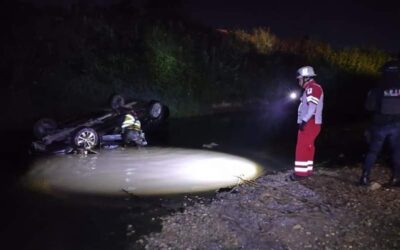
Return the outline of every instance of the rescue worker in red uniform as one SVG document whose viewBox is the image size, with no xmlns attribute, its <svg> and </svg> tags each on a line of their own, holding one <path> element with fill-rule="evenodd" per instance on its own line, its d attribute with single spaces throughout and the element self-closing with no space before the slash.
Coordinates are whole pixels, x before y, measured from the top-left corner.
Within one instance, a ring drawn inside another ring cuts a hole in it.
<svg viewBox="0 0 400 250">
<path fill-rule="evenodd" d="M 366 102 L 366 109 L 373 113 L 372 127 L 369 129 L 370 135 L 369 149 L 364 162 L 361 177 L 359 183 L 362 185 L 369 185 L 370 183 L 369 177 L 373 166 L 386 140 L 390 143 L 393 165 L 393 174 L 389 183 L 385 184 L 387 186 L 391 186 L 400 187 L 400 61 L 394 60 L 386 63 L 381 70 L 382 76 L 380 87 L 370 90 Z"/>
<path fill-rule="evenodd" d="M 322 87 L 314 80 L 315 74 L 314 69 L 310 66 L 305 66 L 298 69 L 297 74 L 298 83 L 304 90 L 301 98 L 301 102 L 298 109 L 298 117 L 297 122 L 299 127 L 296 148 L 294 167 L 294 173 L 290 175 L 290 180 L 295 181 L 311 175 L 313 171 L 315 148 L 314 143 L 321 130 L 323 105 L 323 100 L 324 96 Z"/>
</svg>

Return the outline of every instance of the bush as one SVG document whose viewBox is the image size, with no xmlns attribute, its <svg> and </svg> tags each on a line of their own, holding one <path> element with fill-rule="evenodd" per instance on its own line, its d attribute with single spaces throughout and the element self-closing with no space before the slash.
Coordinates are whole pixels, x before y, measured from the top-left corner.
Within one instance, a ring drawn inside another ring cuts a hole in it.
<svg viewBox="0 0 400 250">
<path fill-rule="evenodd" d="M 272 99 L 282 86 L 296 86 L 294 75 L 297 68 L 306 64 L 313 65 L 319 73 L 318 77 L 328 90 L 331 96 L 343 97 L 343 90 L 347 93 L 349 89 L 365 89 L 376 81 L 379 67 L 391 57 L 388 53 L 376 49 L 356 48 L 333 49 L 329 44 L 305 38 L 295 40 L 278 38 L 267 28 L 256 28 L 248 32 L 243 30 L 214 30 L 198 26 L 179 17 L 160 17 L 134 9 L 124 8 L 65 10 L 44 9 L 40 10 L 27 6 L 22 12 L 14 11 L 10 20 L 14 23 L 9 30 L 4 31 L 6 37 L 4 61 L 1 65 L 6 73 L 4 77 L 7 85 L 2 92 L 3 101 L 18 95 L 20 108 L 29 106 L 33 114 L 31 119 L 43 116 L 74 114 L 83 112 L 103 105 L 111 93 L 121 92 L 136 98 L 151 99 L 158 99 L 170 106 L 172 116 L 184 116 L 209 113 L 213 103 L 228 102 L 245 102 L 263 98 Z M 17 119 L 9 113 L 4 119 L 11 123 Z M 19 22 L 18 16 L 25 17 L 26 22 Z"/>
</svg>

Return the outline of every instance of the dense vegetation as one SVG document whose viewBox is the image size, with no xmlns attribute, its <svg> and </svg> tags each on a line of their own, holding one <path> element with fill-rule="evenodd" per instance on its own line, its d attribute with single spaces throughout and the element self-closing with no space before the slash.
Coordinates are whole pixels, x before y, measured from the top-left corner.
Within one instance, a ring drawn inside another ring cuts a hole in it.
<svg viewBox="0 0 400 250">
<path fill-rule="evenodd" d="M 106 8 L 77 6 L 67 9 L 51 7 L 39 8 L 27 4 L 13 3 L 3 6 L 3 37 L 1 41 L 2 55 L 0 66 L 2 71 L 1 98 L 2 106 L 7 108 L 3 110 L 2 123 L 8 126 L 30 126 L 33 121 L 42 116 L 60 118 L 105 106 L 110 95 L 118 92 L 134 98 L 159 99 L 170 107 L 173 116 L 184 116 L 211 113 L 212 104 L 224 102 L 249 103 L 277 98 L 291 88 L 296 88 L 295 72 L 298 67 L 307 64 L 313 65 L 318 73 L 318 79 L 326 89 L 327 109 L 343 108 L 351 100 L 352 105 L 346 111 L 351 114 L 359 111 L 367 88 L 375 82 L 379 67 L 392 56 L 384 51 L 368 48 L 333 48 L 328 44 L 305 38 L 289 40 L 280 39 L 267 28 L 257 28 L 251 31 L 235 30 L 216 30 L 198 25 L 174 12 L 163 13 L 158 10 L 132 7 L 128 1 Z"/>
</svg>

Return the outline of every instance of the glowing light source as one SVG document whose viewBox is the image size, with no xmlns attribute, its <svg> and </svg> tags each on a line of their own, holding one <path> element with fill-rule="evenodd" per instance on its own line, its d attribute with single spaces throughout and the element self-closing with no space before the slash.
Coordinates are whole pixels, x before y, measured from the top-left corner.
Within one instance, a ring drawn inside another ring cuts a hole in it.
<svg viewBox="0 0 400 250">
<path fill-rule="evenodd" d="M 294 100 L 298 98 L 298 94 L 297 93 L 293 91 L 294 92 L 290 92 L 289 97 L 290 99 Z"/>
<path fill-rule="evenodd" d="M 211 190 L 238 184 L 245 180 L 253 179 L 260 174 L 260 168 L 253 162 L 241 157 L 205 150 L 195 150 L 172 148 L 121 149 L 104 151 L 96 155 L 85 155 L 52 156 L 37 161 L 25 178 L 30 187 L 51 193 L 63 192 L 104 195 L 120 195 L 127 194 L 123 190 L 136 195 L 152 195 L 197 192 Z"/>
</svg>

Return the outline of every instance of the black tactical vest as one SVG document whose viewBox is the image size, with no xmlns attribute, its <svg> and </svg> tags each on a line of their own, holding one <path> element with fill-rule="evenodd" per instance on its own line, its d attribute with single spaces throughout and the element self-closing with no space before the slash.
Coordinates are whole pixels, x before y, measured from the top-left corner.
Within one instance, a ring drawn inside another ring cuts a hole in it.
<svg viewBox="0 0 400 250">
<path fill-rule="evenodd" d="M 381 94 L 380 103 L 380 108 L 379 112 L 384 115 L 399 115 L 400 117 L 400 87 L 396 87 L 398 88 L 386 88 L 381 91 L 380 96 Z"/>
<path fill-rule="evenodd" d="M 373 120 L 373 124 L 381 126 L 382 125 L 386 125 L 400 122 L 400 87 L 393 88 L 377 88 L 370 91 L 367 98 L 366 103 L 366 110 L 374 112 Z"/>
</svg>

